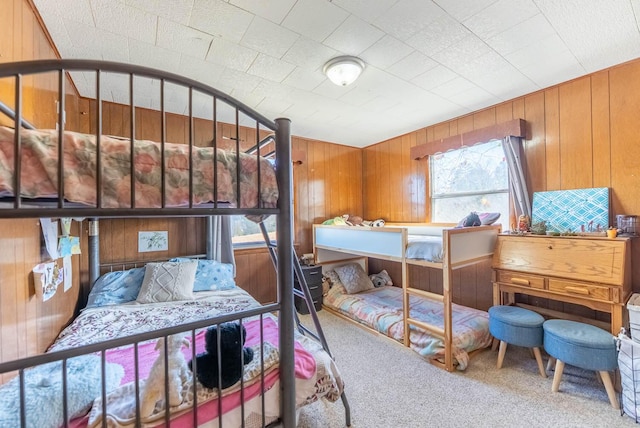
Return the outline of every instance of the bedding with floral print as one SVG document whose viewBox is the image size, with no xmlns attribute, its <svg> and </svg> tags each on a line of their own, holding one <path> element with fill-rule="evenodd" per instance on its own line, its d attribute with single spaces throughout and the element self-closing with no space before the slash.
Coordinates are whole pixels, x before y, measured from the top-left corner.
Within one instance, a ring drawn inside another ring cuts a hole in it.
<svg viewBox="0 0 640 428">
<path fill-rule="evenodd" d="M 236 153 L 216 149 L 216 156 L 218 180 L 214 180 L 213 147 L 192 147 L 193 204 L 210 203 L 216 196 L 218 202 L 227 203 L 234 207 L 251 208 L 255 207 L 274 208 L 277 203 L 278 193 L 275 172 L 270 162 L 259 157 L 260 165 L 259 169 L 256 156 L 241 153 L 238 162 Z M 57 197 L 58 169 L 58 132 L 54 130 L 21 130 L 21 196 L 25 198 Z M 96 136 L 67 131 L 63 136 L 64 158 L 64 196 L 67 201 L 96 206 Z M 129 207 L 131 203 L 130 154 L 132 144 L 129 140 L 101 135 L 100 145 L 102 172 L 102 205 L 106 208 Z M 161 207 L 162 145 L 148 140 L 135 140 L 134 144 L 135 202 L 137 208 Z M 165 179 L 165 203 L 167 207 L 189 206 L 189 146 L 185 144 L 164 143 Z M 14 130 L 0 126 L 0 196 L 13 196 L 14 142 Z M 240 166 L 240 200 L 238 204 L 237 162 Z M 262 188 L 258 191 L 258 180 Z"/>
</svg>

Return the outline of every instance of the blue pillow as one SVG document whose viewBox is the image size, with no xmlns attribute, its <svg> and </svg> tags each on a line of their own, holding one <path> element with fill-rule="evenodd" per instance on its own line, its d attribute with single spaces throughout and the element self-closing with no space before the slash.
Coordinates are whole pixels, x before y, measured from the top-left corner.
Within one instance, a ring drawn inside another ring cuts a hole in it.
<svg viewBox="0 0 640 428">
<path fill-rule="evenodd" d="M 233 264 L 223 263 L 214 260 L 202 259 L 198 259 L 198 266 L 196 272 L 193 291 L 219 291 L 232 289 L 236 287 L 233 270 Z M 169 261 L 179 262 L 192 261 L 195 259 L 189 258 L 174 258 Z"/>
<path fill-rule="evenodd" d="M 99 277 L 92 288 L 88 297 L 87 308 L 125 303 L 135 301 L 140 291 L 145 274 L 145 267 L 140 267 L 122 271 L 109 272 Z"/>
<path fill-rule="evenodd" d="M 62 392 L 62 365 L 61 360 L 25 370 L 25 405 L 26 423 L 27 427 L 50 428 L 58 428 L 64 424 Z M 89 411 L 94 400 L 101 396 L 101 357 L 94 355 L 84 355 L 67 360 L 67 402 L 69 419 L 82 416 Z M 20 427 L 20 388 L 19 377 L 15 377 L 0 387 L 0 427 Z M 124 370 L 121 365 L 113 363 L 105 363 L 105 375 L 106 391 L 108 392 L 118 387 L 124 375 Z"/>
</svg>

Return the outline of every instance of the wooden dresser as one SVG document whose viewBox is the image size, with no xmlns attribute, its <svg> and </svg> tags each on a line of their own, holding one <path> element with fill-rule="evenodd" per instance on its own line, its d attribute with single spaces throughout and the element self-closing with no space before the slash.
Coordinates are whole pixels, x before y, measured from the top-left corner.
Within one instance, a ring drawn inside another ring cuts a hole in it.
<svg viewBox="0 0 640 428">
<path fill-rule="evenodd" d="M 539 297 L 586 306 L 591 309 L 611 314 L 611 331 L 615 336 L 625 323 L 626 313 L 625 304 L 631 293 L 631 242 L 629 238 L 583 237 L 568 237 L 499 235 L 493 260 L 494 275 L 494 304 L 515 304 L 515 293 Z"/>
</svg>

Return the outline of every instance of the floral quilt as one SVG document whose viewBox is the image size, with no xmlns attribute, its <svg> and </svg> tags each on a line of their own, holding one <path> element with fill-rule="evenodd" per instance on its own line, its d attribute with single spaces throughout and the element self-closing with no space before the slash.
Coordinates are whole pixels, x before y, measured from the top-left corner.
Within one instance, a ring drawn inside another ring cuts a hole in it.
<svg viewBox="0 0 640 428">
<path fill-rule="evenodd" d="M 403 299 L 402 289 L 392 286 L 385 286 L 354 294 L 348 294 L 342 284 L 335 282 L 322 303 L 330 308 L 400 342 L 404 339 Z M 452 304 L 453 340 L 453 354 L 459 370 L 465 370 L 469 361 L 469 352 L 489 346 L 492 340 L 489 329 L 487 312 L 459 305 Z M 441 339 L 415 326 L 410 325 L 410 347 L 423 357 L 429 359 L 444 359 L 444 344 Z M 442 303 L 417 296 L 410 296 L 410 317 L 444 329 L 444 308 Z"/>
<path fill-rule="evenodd" d="M 132 302 L 124 304 L 85 309 L 68 327 L 63 330 L 48 351 L 56 351 L 182 324 L 250 309 L 259 306 L 258 302 L 242 289 L 236 288 L 231 290 L 204 292 L 204 296 L 196 300 L 143 304 Z M 329 401 L 336 401 L 342 393 L 343 380 L 335 363 L 316 341 L 296 333 L 295 342 L 295 367 L 296 405 L 300 407 L 323 398 Z M 265 396 L 273 400 L 265 411 L 275 418 L 279 415 L 278 376 L 278 359 L 279 333 L 276 318 L 268 313 L 261 322 L 257 317 L 243 319 L 247 334 L 245 345 L 260 350 L 260 338 L 264 340 L 265 379 L 263 384 Z M 105 351 L 106 361 L 122 364 L 125 373 L 121 386 L 107 399 L 115 405 L 107 418 L 109 427 L 129 427 L 135 422 L 131 415 L 132 398 L 129 393 L 135 380 L 134 347 L 131 345 Z M 217 399 L 217 391 L 204 390 L 198 392 L 198 401 L 203 407 L 198 417 L 203 426 L 216 426 L 218 404 L 206 402 Z M 244 398 L 261 404 L 259 381 L 262 364 L 246 367 Z M 190 427 L 194 418 L 189 414 L 193 398 L 189 395 L 193 388 L 185 383 L 184 392 L 184 402 L 171 411 L 175 415 L 171 426 Z M 159 355 L 153 342 L 142 342 L 138 348 L 138 368 L 141 381 L 145 379 L 153 362 Z M 240 393 L 236 384 L 223 392 L 223 411 L 226 418 L 238 418 L 241 413 L 238 409 Z M 100 409 L 95 408 L 88 417 L 74 421 L 73 428 L 96 424 L 102 419 Z M 204 351 L 204 329 L 196 333 L 196 353 Z M 191 347 L 183 349 L 187 361 L 191 358 Z M 253 426 L 241 421 L 228 426 Z M 147 426 L 156 426 L 154 416 Z M 164 415 L 163 409 L 159 409 L 158 413 Z"/>
<path fill-rule="evenodd" d="M 189 146 L 185 144 L 164 143 L 165 184 L 165 207 L 189 206 L 190 173 L 192 173 L 193 204 L 211 203 L 215 199 L 232 207 L 249 208 L 273 208 L 277 205 L 278 192 L 274 168 L 268 160 L 251 155 L 226 151 L 219 149 L 214 153 L 212 147 L 192 147 L 192 168 L 189 170 Z M 58 132 L 54 130 L 21 130 L 21 197 L 26 198 L 58 198 Z M 63 137 L 64 169 L 64 196 L 66 201 L 96 206 L 97 156 L 96 136 L 67 131 Z M 100 153 L 102 206 L 106 208 L 125 208 L 131 206 L 131 144 L 129 140 L 103 135 L 100 139 Z M 133 152 L 135 192 L 135 206 L 140 209 L 161 207 L 162 147 L 160 143 L 144 140 L 135 140 Z M 0 196 L 14 196 L 14 129 L 0 126 Z"/>
</svg>

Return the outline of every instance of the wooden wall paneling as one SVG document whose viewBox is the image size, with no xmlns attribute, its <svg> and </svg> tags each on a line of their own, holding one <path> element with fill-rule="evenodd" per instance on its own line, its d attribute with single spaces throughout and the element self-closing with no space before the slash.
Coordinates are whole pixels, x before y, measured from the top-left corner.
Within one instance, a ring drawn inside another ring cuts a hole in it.
<svg viewBox="0 0 640 428">
<path fill-rule="evenodd" d="M 294 225 L 294 243 L 297 244 L 300 252 L 305 253 L 311 252 L 313 244 L 309 242 L 311 235 L 306 232 L 312 229 L 312 217 L 310 214 L 310 206 L 309 201 L 310 195 L 309 176 L 308 178 L 309 159 L 301 164 L 293 164 L 293 180 L 294 216 L 295 220 Z M 295 138 L 292 141 L 292 146 L 297 150 L 308 152 L 308 141 L 303 139 Z"/>
<path fill-rule="evenodd" d="M 525 117 L 525 104 L 523 96 L 515 99 L 512 102 L 512 107 L 513 117 L 514 119 L 518 118 L 522 118 Z"/>
<path fill-rule="evenodd" d="M 514 119 L 513 112 L 513 102 L 509 101 L 504 103 L 498 104 L 495 108 L 496 123 L 501 123 L 510 121 Z M 523 115 L 518 117 L 524 117 Z"/>
<path fill-rule="evenodd" d="M 414 217 L 412 211 L 413 201 L 415 197 L 415 184 L 414 176 L 411 171 L 413 160 L 409 159 L 406 155 L 410 150 L 410 146 L 415 145 L 416 133 L 410 133 L 402 136 L 400 140 L 400 143 L 397 154 L 400 171 L 395 175 L 398 177 L 403 194 L 401 204 L 399 204 L 399 219 L 413 219 Z"/>
<path fill-rule="evenodd" d="M 309 159 L 312 176 L 309 180 L 313 187 L 311 190 L 313 213 L 313 223 L 321 223 L 331 216 L 336 216 L 339 214 L 328 211 L 329 207 L 327 196 L 326 188 L 325 171 L 326 163 L 324 151 L 324 147 L 319 144 L 313 144 L 309 154 Z"/>
<path fill-rule="evenodd" d="M 592 121 L 593 181 L 593 187 L 611 187 L 611 153 L 610 130 L 610 117 L 609 104 L 610 100 L 609 87 L 609 73 L 607 70 L 591 75 Z"/>
<path fill-rule="evenodd" d="M 561 189 L 587 188 L 592 187 L 593 158 L 591 124 L 591 94 L 590 77 L 580 78 L 559 86 L 559 105 L 561 125 L 560 130 L 560 157 L 562 165 L 561 174 Z"/>
<path fill-rule="evenodd" d="M 393 140 L 388 140 L 377 146 L 377 172 L 382 182 L 379 187 L 378 204 L 378 210 L 380 213 L 380 217 L 386 220 L 392 220 L 392 206 L 398 201 L 394 201 L 394 204 L 388 203 L 399 194 L 396 187 L 393 191 L 394 196 L 392 198 L 391 183 L 390 185 L 392 170 L 394 167 L 391 162 L 390 149 L 390 145 Z"/>
<path fill-rule="evenodd" d="M 459 292 L 459 299 L 455 301 L 459 304 L 469 307 L 477 308 L 477 291 L 480 285 L 477 282 L 477 269 L 475 264 L 470 266 L 458 269 L 460 285 Z"/>
<path fill-rule="evenodd" d="M 9 62 L 14 60 L 14 50 L 15 34 L 20 34 L 14 27 L 15 23 L 13 18 L 14 16 L 14 10 L 17 2 L 23 0 L 10 0 L 3 2 L 3 6 L 0 10 L 0 31 L 0 63 Z M 4 93 L 2 89 L 2 85 L 0 85 L 0 97 L 4 97 Z"/>
<path fill-rule="evenodd" d="M 474 113 L 473 116 L 474 130 L 490 126 L 496 124 L 496 117 L 495 108 L 488 108 Z M 455 133 L 450 135 L 456 135 Z"/>
<path fill-rule="evenodd" d="M 324 190 L 325 194 L 324 199 L 326 206 L 326 210 L 325 214 L 329 217 L 342 216 L 340 215 L 346 214 L 340 210 L 337 192 L 328 192 L 327 189 L 338 189 L 341 183 L 341 175 L 344 171 L 339 171 L 336 164 L 335 147 L 334 145 L 326 144 L 321 152 L 323 159 L 323 167 L 324 165 L 323 176 Z"/>
<path fill-rule="evenodd" d="M 547 188 L 544 190 L 562 190 L 561 182 L 560 134 L 559 96 L 558 87 L 553 87 L 544 91 L 545 95 L 545 133 L 546 155 L 545 163 L 546 163 L 546 182 Z"/>
<path fill-rule="evenodd" d="M 546 174 L 540 172 L 546 170 L 545 122 L 545 93 L 541 91 L 525 97 L 525 117 L 528 127 L 528 138 L 522 142 L 524 149 L 524 158 L 527 174 L 526 178 L 529 192 L 529 197 L 532 198 L 533 192 L 542 191 L 546 190 Z"/>
<path fill-rule="evenodd" d="M 452 135 L 456 135 L 461 134 L 475 130 L 474 125 L 474 118 L 472 115 L 468 115 L 462 117 L 457 120 L 457 129 L 455 134 L 449 134 Z"/>
<path fill-rule="evenodd" d="M 640 132 L 640 122 L 637 115 L 640 110 L 640 81 L 640 60 L 627 65 L 611 69 L 609 73 L 610 77 L 611 157 L 611 183 L 614 189 L 613 210 L 615 214 L 640 214 L 640 199 L 637 194 L 640 188 L 640 174 L 635 173 L 640 170 L 640 147 L 638 143 Z"/>
<path fill-rule="evenodd" d="M 433 137 L 427 140 L 431 141 L 444 138 L 451 136 L 450 132 L 450 128 L 448 122 L 437 124 L 431 127 L 433 131 Z"/>
<path fill-rule="evenodd" d="M 389 194 L 396 192 L 400 199 L 396 203 L 388 205 L 389 213 L 389 220 L 396 221 L 403 219 L 403 201 L 408 198 L 408 188 L 404 184 L 403 176 L 406 176 L 406 170 L 403 169 L 402 142 L 403 137 L 397 137 L 389 141 L 389 156 L 387 156 L 389 164 L 388 170 L 389 178 L 388 182 L 389 188 Z"/>
<path fill-rule="evenodd" d="M 481 310 L 488 310 L 493 304 L 493 293 L 491 260 L 487 260 L 487 261 L 479 263 L 475 265 L 476 273 L 475 282 L 476 280 L 476 293 L 475 300 L 476 302 L 474 307 Z"/>
<path fill-rule="evenodd" d="M 212 121 L 198 118 L 194 118 L 194 141 L 197 146 L 202 147 L 211 147 L 213 139 L 213 130 L 214 132 Z M 184 121 L 183 127 L 183 131 L 184 138 L 180 141 L 188 141 L 188 126 L 187 121 Z"/>
</svg>

